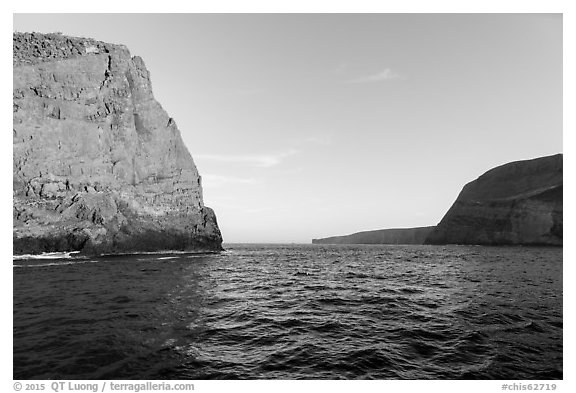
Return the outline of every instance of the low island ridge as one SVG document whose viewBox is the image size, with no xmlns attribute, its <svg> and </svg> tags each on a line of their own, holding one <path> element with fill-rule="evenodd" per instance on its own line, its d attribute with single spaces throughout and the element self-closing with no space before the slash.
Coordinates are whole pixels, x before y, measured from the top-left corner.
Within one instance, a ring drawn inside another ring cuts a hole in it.
<svg viewBox="0 0 576 393">
<path fill-rule="evenodd" d="M 364 231 L 348 235 L 315 239 L 311 240 L 313 244 L 423 244 L 426 238 L 434 227 L 418 227 L 414 228 L 399 228 L 387 229 L 368 231 Z"/>
</svg>

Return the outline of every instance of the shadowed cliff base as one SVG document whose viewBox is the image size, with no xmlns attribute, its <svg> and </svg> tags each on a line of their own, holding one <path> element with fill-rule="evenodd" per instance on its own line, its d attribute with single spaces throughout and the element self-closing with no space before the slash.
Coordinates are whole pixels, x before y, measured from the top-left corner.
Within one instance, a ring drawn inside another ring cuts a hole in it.
<svg viewBox="0 0 576 393">
<path fill-rule="evenodd" d="M 75 231 L 71 233 L 64 233 L 59 236 L 57 234 L 45 237 L 23 237 L 14 240 L 14 255 L 31 254 L 40 254 L 58 251 L 60 252 L 80 251 L 84 255 L 119 254 L 162 251 L 172 251 L 211 252 L 222 251 L 223 247 L 215 247 L 216 239 L 206 237 L 192 236 L 188 234 L 161 233 L 150 231 L 126 236 L 124 241 L 115 240 L 98 244 L 91 241 L 87 235 Z"/>
<path fill-rule="evenodd" d="M 558 246 L 563 246 L 563 154 L 509 163 L 490 170 L 464 187 L 453 205 L 426 240 L 425 244 L 460 244 Z"/>
<path fill-rule="evenodd" d="M 154 98 L 149 73 L 140 57 L 132 57 L 126 47 L 85 38 L 69 37 L 59 34 L 13 33 L 13 254 L 78 251 L 97 254 L 171 250 L 192 251 L 221 251 L 222 238 L 213 211 L 203 204 L 201 179 L 174 121 Z"/>
</svg>

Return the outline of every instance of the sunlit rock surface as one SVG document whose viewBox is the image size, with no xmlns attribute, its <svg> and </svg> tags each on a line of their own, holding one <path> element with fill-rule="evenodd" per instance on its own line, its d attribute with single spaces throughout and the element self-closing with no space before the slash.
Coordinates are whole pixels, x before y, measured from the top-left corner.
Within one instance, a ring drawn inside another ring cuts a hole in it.
<svg viewBox="0 0 576 393">
<path fill-rule="evenodd" d="M 210 251 L 221 249 L 222 238 L 213 211 L 203 204 L 201 180 L 193 160 L 182 140 L 175 122 L 154 98 L 149 73 L 140 57 L 132 57 L 126 47 L 82 38 L 69 37 L 58 34 L 13 33 L 13 240 L 14 254 L 80 250 L 89 253 L 114 253 L 169 250 Z"/>
</svg>

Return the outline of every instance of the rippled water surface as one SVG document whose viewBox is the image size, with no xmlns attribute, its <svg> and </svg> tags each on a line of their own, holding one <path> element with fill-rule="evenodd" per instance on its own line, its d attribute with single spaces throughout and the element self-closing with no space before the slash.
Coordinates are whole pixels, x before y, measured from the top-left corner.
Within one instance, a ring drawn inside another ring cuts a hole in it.
<svg viewBox="0 0 576 393">
<path fill-rule="evenodd" d="M 89 259 L 33 260 L 14 260 L 14 379 L 245 379 L 458 379 L 562 379 L 562 249 L 443 246 L 227 245 L 227 251 L 218 255 L 136 255 Z"/>
</svg>

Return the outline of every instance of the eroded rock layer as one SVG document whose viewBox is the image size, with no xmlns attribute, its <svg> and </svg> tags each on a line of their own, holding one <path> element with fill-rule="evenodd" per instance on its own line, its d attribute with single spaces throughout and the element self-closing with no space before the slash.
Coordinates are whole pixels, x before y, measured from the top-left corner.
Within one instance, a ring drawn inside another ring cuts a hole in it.
<svg viewBox="0 0 576 393">
<path fill-rule="evenodd" d="M 168 250 L 220 250 L 222 240 L 213 211 L 203 205 L 201 179 L 176 125 L 154 98 L 149 74 L 141 58 L 131 56 L 126 47 L 88 39 L 68 37 L 59 34 L 13 33 L 13 245 L 15 254 L 81 250 L 92 253 L 113 253 Z"/>
<path fill-rule="evenodd" d="M 493 245 L 563 245 L 563 173 L 562 154 L 552 156 L 509 163 L 490 170 L 464 187 L 454 204 L 425 241 L 429 244 L 470 244 Z"/>
</svg>

